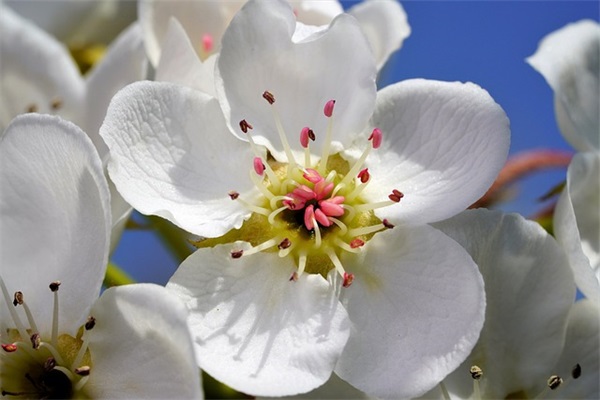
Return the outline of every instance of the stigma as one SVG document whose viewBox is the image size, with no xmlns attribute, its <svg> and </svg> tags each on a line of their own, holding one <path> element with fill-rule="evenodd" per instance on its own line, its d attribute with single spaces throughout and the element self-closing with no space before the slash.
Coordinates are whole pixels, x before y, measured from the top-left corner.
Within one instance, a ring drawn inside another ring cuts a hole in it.
<svg viewBox="0 0 600 400">
<path fill-rule="evenodd" d="M 251 249 L 232 248 L 231 257 L 237 259 L 263 251 L 278 252 L 279 257 L 293 257 L 296 267 L 289 280 L 294 282 L 305 273 L 320 274 L 326 278 L 330 270 L 335 270 L 340 278 L 342 287 L 349 287 L 355 279 L 354 273 L 346 271 L 340 257 L 342 253 L 360 254 L 364 245 L 378 232 L 393 228 L 392 224 L 375 216 L 374 210 L 399 203 L 404 196 L 398 189 L 390 188 L 388 197 L 376 202 L 365 201 L 362 194 L 373 178 L 364 164 L 371 151 L 380 148 L 384 133 L 378 128 L 374 128 L 370 134 L 365 136 L 364 151 L 358 159 L 350 163 L 337 154 L 331 154 L 333 135 L 335 128 L 335 98 L 323 104 L 323 114 L 315 117 L 328 119 L 325 132 L 315 132 L 309 125 L 302 128 L 298 134 L 299 151 L 294 152 L 288 140 L 288 136 L 276 108 L 276 99 L 273 93 L 266 91 L 261 96 L 271 109 L 276 129 L 287 160 L 277 162 L 269 154 L 265 157 L 253 140 L 253 127 L 250 121 L 244 119 L 239 122 L 239 128 L 247 139 L 255 155 L 249 175 L 260 195 L 258 199 L 247 199 L 234 190 L 228 193 L 231 199 L 242 203 L 253 214 L 241 229 L 264 232 L 264 235 L 239 234 L 237 238 L 251 237 Z M 323 135 L 324 140 L 320 153 L 320 159 L 314 156 L 313 143 L 318 135 Z M 201 248 L 206 244 L 199 243 Z"/>
</svg>

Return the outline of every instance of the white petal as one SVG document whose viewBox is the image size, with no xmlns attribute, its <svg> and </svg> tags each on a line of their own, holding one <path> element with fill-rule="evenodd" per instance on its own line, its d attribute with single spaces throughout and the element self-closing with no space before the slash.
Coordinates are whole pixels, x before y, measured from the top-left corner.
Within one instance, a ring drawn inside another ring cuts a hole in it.
<svg viewBox="0 0 600 400">
<path fill-rule="evenodd" d="M 378 69 L 381 69 L 391 54 L 400 48 L 404 40 L 410 35 L 411 31 L 406 14 L 400 3 L 394 0 L 366 0 L 349 9 L 348 13 L 357 19 L 362 30 L 366 36 L 373 51 Z"/>
<path fill-rule="evenodd" d="M 404 193 L 404 197 L 398 205 L 377 210 L 378 218 L 388 218 L 392 221 L 433 222 L 452 216 L 465 209 L 486 192 L 505 162 L 509 145 L 509 126 L 507 117 L 499 105 L 495 103 L 486 91 L 471 83 L 445 82 L 431 81 L 418 79 L 405 81 L 389 86 L 378 93 L 377 106 L 371 123 L 383 131 L 383 143 L 379 149 L 371 153 L 365 164 L 370 170 L 372 182 L 364 193 L 369 201 L 383 201 L 394 188 Z"/>
<path fill-rule="evenodd" d="M 147 62 L 144 50 L 139 24 L 133 24 L 122 33 L 111 45 L 99 63 L 89 74 L 86 80 L 86 115 L 85 122 L 82 127 L 92 139 L 103 160 L 109 151 L 98 133 L 100 127 L 105 117 L 108 106 L 112 98 L 120 89 L 133 82 L 141 80 L 146 76 Z"/>
<path fill-rule="evenodd" d="M 289 1 L 291 5 L 298 21 L 304 24 L 316 26 L 326 25 L 330 23 L 332 19 L 344 11 L 339 1 L 335 0 L 322 0 L 318 1 L 306 0 L 293 0 Z"/>
<path fill-rule="evenodd" d="M 315 153 L 320 154 L 326 134 L 328 120 L 322 112 L 327 100 L 336 100 L 333 121 L 333 142 L 345 144 L 365 127 L 374 107 L 376 70 L 369 46 L 355 20 L 347 15 L 341 15 L 334 20 L 329 28 L 298 43 L 292 41 L 296 23 L 290 5 L 284 1 L 258 1 L 247 3 L 232 21 L 223 38 L 222 49 L 217 64 L 217 93 L 229 125 L 234 133 L 243 137 L 238 124 L 244 118 L 255 128 L 251 133 L 257 137 L 257 142 L 267 145 L 277 159 L 283 159 L 283 152 L 271 106 L 260 96 L 268 89 L 276 99 L 275 105 L 288 141 L 293 148 L 300 150 L 299 138 L 302 127 L 309 126 L 316 133 Z"/>
<path fill-rule="evenodd" d="M 52 116 L 32 114 L 20 116 L 11 123 L 0 141 L 0 252 L 3 278 L 10 292 L 22 291 L 42 334 L 49 334 L 52 321 L 53 296 L 47 285 L 59 279 L 62 283 L 59 292 L 59 319 L 61 331 L 72 332 L 79 326 L 98 295 L 106 267 L 109 243 L 110 223 L 109 193 L 99 157 L 89 138 L 73 124 Z"/>
<path fill-rule="evenodd" d="M 160 58 L 162 45 L 167 32 L 170 18 L 175 17 L 184 28 L 199 56 L 204 59 L 214 51 L 218 51 L 221 38 L 230 20 L 230 14 L 227 7 L 226 2 L 211 0 L 195 1 L 188 1 L 174 0 L 170 1 L 156 0 L 143 0 L 138 3 L 138 15 L 143 31 L 147 54 L 153 65 L 157 66 Z M 203 35 L 210 35 L 214 44 L 214 50 L 207 52 L 203 50 Z"/>
<path fill-rule="evenodd" d="M 282 396 L 306 392 L 319 386 L 328 379 L 349 335 L 348 317 L 329 284 L 321 276 L 304 274 L 295 282 L 288 280 L 295 268 L 291 258 L 280 258 L 274 253 L 259 253 L 233 260 L 230 253 L 232 248 L 245 249 L 242 242 L 236 244 L 198 250 L 181 265 L 167 286 L 185 300 L 192 314 L 190 325 L 195 337 L 199 366 L 217 379 L 234 388 L 248 394 L 268 396 Z"/>
<path fill-rule="evenodd" d="M 252 155 L 248 144 L 235 138 L 226 127 L 217 101 L 206 94 L 174 84 L 154 82 L 141 82 L 132 84 L 121 91 L 114 97 L 100 132 L 111 152 L 108 168 L 110 176 L 125 200 L 140 212 L 164 217 L 187 231 L 198 235 L 211 237 L 220 236 L 234 227 L 239 227 L 250 212 L 239 202 L 230 200 L 228 193 L 234 189 L 245 196 L 253 186 L 248 174 L 252 167 Z"/>
<path fill-rule="evenodd" d="M 600 180 L 600 153 L 578 153 L 572 160 L 567 173 L 567 184 L 562 193 L 556 208 L 554 218 L 554 231 L 557 239 L 565 249 L 574 272 L 576 284 L 585 296 L 600 303 Z"/>
<path fill-rule="evenodd" d="M 569 323 L 565 343 L 561 357 L 552 373 L 562 376 L 566 383 L 557 390 L 549 393 L 547 398 L 574 399 L 589 399 L 598 398 L 600 391 L 600 382 L 598 378 L 600 371 L 600 310 L 597 303 L 584 299 L 574 304 L 569 315 Z M 577 380 L 573 380 L 570 376 L 573 368 L 576 364 L 580 364 L 582 370 L 581 375 Z"/>
<path fill-rule="evenodd" d="M 550 368 L 558 359 L 564 338 L 568 314 L 575 297 L 574 281 L 564 253 L 553 238 L 536 223 L 529 221 L 518 215 L 478 209 L 464 212 L 449 220 L 434 225 L 465 247 L 479 267 L 485 282 L 487 305 L 485 323 L 478 343 L 471 356 L 447 380 L 448 389 L 465 397 L 473 391 L 473 381 L 468 371 L 473 364 L 483 369 L 482 389 L 484 398 L 512 398 L 522 391 L 527 392 L 539 384 L 543 385 L 553 372 Z"/>
<path fill-rule="evenodd" d="M 345 381 L 340 378 L 335 374 L 332 374 L 330 378 L 326 383 L 310 392 L 292 396 L 280 397 L 280 399 L 313 399 L 317 400 L 330 399 L 372 399 L 367 394 L 355 388 Z M 268 398 L 258 397 L 258 399 L 271 399 L 273 398 Z"/>
<path fill-rule="evenodd" d="M 181 25 L 175 18 L 171 18 L 169 22 L 169 26 L 164 39 L 163 49 L 157 69 L 155 79 L 158 81 L 164 81 L 178 83 L 199 90 L 212 96 L 216 96 L 214 85 L 214 72 L 216 56 L 211 56 L 203 62 L 199 59 L 184 29 Z"/>
<path fill-rule="evenodd" d="M 583 20 L 568 25 L 546 36 L 541 42 L 535 54 L 526 60 L 530 65 L 542 74 L 554 91 L 555 97 L 555 108 L 559 125 L 564 136 L 575 148 L 581 151 L 600 151 L 600 118 L 598 112 L 600 105 L 600 27 L 597 22 L 589 20 Z"/>
<path fill-rule="evenodd" d="M 183 304 L 163 287 L 151 284 L 135 284 L 107 289 L 93 307 L 90 314 L 96 319 L 95 327 L 86 333 L 89 337 L 89 349 L 92 360 L 91 373 L 83 391 L 91 398 L 131 399 L 136 398 L 179 398 L 183 399 L 202 398 L 200 372 L 196 365 L 193 345 L 186 322 L 188 314 Z"/>
<path fill-rule="evenodd" d="M 54 114 L 58 112 L 67 119 L 78 122 L 75 117 L 81 114 L 81 106 L 84 90 L 84 84 L 77 68 L 65 47 L 45 32 L 17 15 L 6 7 L 0 7 L 0 86 L 0 131 L 4 131 L 9 122 L 16 116 L 34 109 L 40 113 Z M 61 103 L 57 110 L 53 109 L 53 104 Z"/>
<path fill-rule="evenodd" d="M 335 371 L 343 379 L 369 394 L 386 398 L 400 398 L 415 397 L 429 390 L 454 369 L 466 358 L 477 341 L 483 322 L 485 301 L 482 278 L 470 257 L 459 245 L 439 231 L 428 226 L 405 228 L 397 227 L 390 231 L 377 234 L 367 244 L 361 258 L 345 257 L 342 261 L 347 271 L 354 273 L 355 279 L 351 287 L 342 290 L 340 299 L 345 305 L 353 325 L 352 333 Z"/>
</svg>

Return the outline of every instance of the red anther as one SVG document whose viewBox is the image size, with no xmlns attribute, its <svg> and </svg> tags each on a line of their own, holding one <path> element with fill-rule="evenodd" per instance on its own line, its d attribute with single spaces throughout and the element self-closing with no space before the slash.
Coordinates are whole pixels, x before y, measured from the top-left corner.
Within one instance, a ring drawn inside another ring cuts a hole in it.
<svg viewBox="0 0 600 400">
<path fill-rule="evenodd" d="M 326 117 L 331 117 L 332 115 L 335 103 L 335 100 L 329 100 L 325 105 L 324 109 L 324 113 Z"/>
<path fill-rule="evenodd" d="M 315 216 L 314 207 L 313 205 L 309 205 L 305 210 L 304 215 L 304 221 L 305 227 L 309 230 L 313 230 L 314 228 L 314 224 Z"/>
<path fill-rule="evenodd" d="M 41 343 L 41 336 L 38 334 L 40 333 L 35 333 L 31 335 L 30 339 L 33 349 L 38 349 Z"/>
<path fill-rule="evenodd" d="M 233 200 L 235 200 L 239 197 L 239 193 L 235 191 L 231 191 L 228 193 L 229 197 Z"/>
<path fill-rule="evenodd" d="M 49 284 L 49 289 L 53 292 L 54 292 L 58 291 L 61 284 L 61 281 L 54 281 Z"/>
<path fill-rule="evenodd" d="M 291 242 L 288 238 L 284 238 L 283 241 L 278 244 L 278 249 L 282 250 L 285 249 L 289 248 L 291 246 Z"/>
<path fill-rule="evenodd" d="M 364 241 L 358 238 L 354 238 L 350 243 L 350 247 L 354 249 L 357 248 L 362 247 L 365 243 Z"/>
<path fill-rule="evenodd" d="M 252 125 L 251 125 L 244 119 L 242 120 L 241 120 L 239 124 L 240 128 L 243 132 L 243 133 L 247 133 L 249 129 L 253 129 Z"/>
<path fill-rule="evenodd" d="M 313 130 L 308 127 L 304 127 L 301 131 L 300 136 L 300 142 L 303 148 L 307 148 L 309 143 L 309 139 L 312 141 L 314 141 L 316 137 L 313 131 Z"/>
<path fill-rule="evenodd" d="M 382 140 L 382 133 L 380 129 L 379 128 L 375 128 L 372 132 L 368 139 L 368 140 L 372 141 L 372 145 L 374 149 L 376 149 L 380 147 Z"/>
<path fill-rule="evenodd" d="M 390 229 L 394 228 L 394 225 L 390 223 L 387 219 L 384 219 L 382 222 L 382 223 L 386 228 Z"/>
<path fill-rule="evenodd" d="M 322 226 L 327 227 L 331 226 L 334 222 L 331 222 L 326 214 L 319 208 L 314 210 L 314 217 L 317 222 Z"/>
<path fill-rule="evenodd" d="M 243 250 L 234 250 L 232 251 L 231 252 L 231 257 L 234 259 L 239 259 L 243 254 Z"/>
<path fill-rule="evenodd" d="M 298 279 L 298 275 L 297 272 L 293 272 L 289 279 L 289 281 L 294 281 L 295 283 Z"/>
<path fill-rule="evenodd" d="M 315 184 L 325 179 L 320 174 L 317 170 L 309 168 L 307 168 L 305 173 L 303 175 L 304 178 L 310 182 L 314 184 Z"/>
<path fill-rule="evenodd" d="M 344 272 L 342 287 L 347 288 L 352 284 L 354 279 L 354 275 L 350 273 Z"/>
<path fill-rule="evenodd" d="M 262 176 L 265 170 L 265 166 L 260 157 L 255 157 L 253 161 L 253 166 L 256 173 L 260 176 Z"/>
<path fill-rule="evenodd" d="M 9 352 L 7 353 L 13 352 L 17 350 L 17 345 L 13 343 L 14 344 L 1 344 L 2 349 L 6 352 Z"/>
<path fill-rule="evenodd" d="M 391 200 L 397 203 L 404 197 L 403 193 L 395 189 L 394 189 L 390 195 L 388 196 L 390 200 Z"/>
<path fill-rule="evenodd" d="M 319 201 L 319 207 L 327 216 L 334 217 L 338 217 L 343 215 L 345 210 L 341 205 L 345 199 L 343 196 L 337 196 L 330 199 Z"/>
<path fill-rule="evenodd" d="M 368 168 L 365 168 L 358 173 L 357 178 L 359 178 L 361 182 L 361 183 L 365 183 L 370 179 L 370 175 L 368 171 Z"/>
<path fill-rule="evenodd" d="M 270 92 L 268 91 L 264 91 L 262 95 L 263 98 L 269 102 L 270 105 L 274 104 L 275 100 L 275 99 L 274 95 Z"/>
<path fill-rule="evenodd" d="M 214 46 L 214 40 L 212 35 L 208 34 L 204 34 L 202 37 L 202 46 L 203 50 L 207 53 L 211 52 Z"/>
</svg>

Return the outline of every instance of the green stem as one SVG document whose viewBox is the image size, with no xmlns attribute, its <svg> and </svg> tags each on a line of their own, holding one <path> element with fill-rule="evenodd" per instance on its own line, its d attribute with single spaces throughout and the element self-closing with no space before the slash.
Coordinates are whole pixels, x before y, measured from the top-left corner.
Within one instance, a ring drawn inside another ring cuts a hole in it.
<svg viewBox="0 0 600 400">
<path fill-rule="evenodd" d="M 149 223 L 156 232 L 173 255 L 180 263 L 188 257 L 193 251 L 189 243 L 189 234 L 180 229 L 168 221 L 159 217 L 151 216 L 148 219 Z"/>
</svg>

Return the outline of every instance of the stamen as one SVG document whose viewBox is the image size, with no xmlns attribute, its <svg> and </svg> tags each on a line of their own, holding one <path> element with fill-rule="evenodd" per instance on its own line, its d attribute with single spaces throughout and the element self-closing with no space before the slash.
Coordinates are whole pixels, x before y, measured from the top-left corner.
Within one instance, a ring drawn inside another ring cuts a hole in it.
<svg viewBox="0 0 600 400">
<path fill-rule="evenodd" d="M 12 319 L 16 326 L 21 338 L 25 339 L 29 336 L 16 311 L 15 307 L 7 307 Z M 8 293 L 9 293 L 3 280 L 0 275 L 0 285 L 5 301 L 7 305 L 12 302 Z"/>
<path fill-rule="evenodd" d="M 285 152 L 288 159 L 289 168 L 293 168 L 297 164 L 292 152 L 285 133 L 281 120 L 274 104 L 275 102 L 275 98 L 273 94 L 267 91 L 263 92 L 263 97 L 267 100 L 271 106 L 272 111 L 276 126 L 281 142 Z"/>
<path fill-rule="evenodd" d="M 325 251 L 329 258 L 335 266 L 336 270 L 343 278 L 343 282 L 342 286 L 347 287 L 351 284 L 354 278 L 353 274 L 347 274 L 341 262 L 335 252 L 331 248 L 327 248 Z"/>
<path fill-rule="evenodd" d="M 38 112 L 39 109 L 37 105 L 35 104 L 31 104 L 26 108 L 26 112 L 29 113 L 33 113 Z"/>
<path fill-rule="evenodd" d="M 442 380 L 439 384 L 440 389 L 442 393 L 444 400 L 451 400 L 450 394 L 449 393 L 443 381 Z"/>
<path fill-rule="evenodd" d="M 370 226 L 355 228 L 349 230 L 349 235 L 354 237 L 366 235 L 380 231 L 386 228 L 386 226 L 382 223 L 383 224 L 378 224 Z"/>
<path fill-rule="evenodd" d="M 370 175 L 368 171 L 368 168 L 365 168 L 358 173 L 357 178 L 359 178 L 362 184 L 366 183 L 370 178 Z"/>
<path fill-rule="evenodd" d="M 386 219 L 385 218 L 382 222 L 384 226 L 388 229 L 392 229 L 396 226 L 392 224 Z"/>
<path fill-rule="evenodd" d="M 342 287 L 347 288 L 353 283 L 354 279 L 354 275 L 350 273 L 344 273 Z"/>
<path fill-rule="evenodd" d="M 571 372 L 571 375 L 573 379 L 577 379 L 581 376 L 582 370 L 581 366 L 578 362 L 573 368 Z"/>
<path fill-rule="evenodd" d="M 52 99 L 50 106 L 53 111 L 57 111 L 58 110 L 62 107 L 63 103 L 61 99 L 57 97 L 57 98 Z"/>
<path fill-rule="evenodd" d="M 299 256 L 298 263 L 298 277 L 302 275 L 304 273 L 306 265 L 307 260 L 307 256 L 306 252 L 301 252 Z"/>
<path fill-rule="evenodd" d="M 237 259 L 241 258 L 244 252 L 244 250 L 232 250 L 231 252 L 231 256 L 233 259 Z"/>
<path fill-rule="evenodd" d="M 369 139 L 367 139 L 371 141 L 371 146 L 367 146 L 360 157 L 345 176 L 341 183 L 347 185 L 356 176 L 362 179 L 360 176 L 364 171 L 367 175 L 367 181 L 369 176 L 367 169 L 363 170 L 358 173 L 358 172 L 363 165 L 370 152 L 372 148 L 377 148 L 381 143 L 381 131 L 377 128 L 375 128 L 369 137 Z"/>
<path fill-rule="evenodd" d="M 248 123 L 245 119 L 244 119 L 239 122 L 240 129 L 241 129 L 243 133 L 247 134 L 249 129 L 250 130 L 253 129 L 252 125 Z"/>
<path fill-rule="evenodd" d="M 304 167 L 310 167 L 311 161 L 309 145 L 309 140 L 314 141 L 316 137 L 312 129 L 308 127 L 304 127 L 301 131 L 300 137 L 300 141 L 301 145 L 305 150 L 305 158 Z"/>
<path fill-rule="evenodd" d="M 40 347 L 41 342 L 41 338 L 39 333 L 33 333 L 30 337 L 30 341 L 32 345 L 33 349 L 37 349 L 36 350 Z"/>
<path fill-rule="evenodd" d="M 360 204 L 355 206 L 355 210 L 359 212 L 363 212 L 386 207 L 394 204 L 399 202 L 399 198 L 398 201 L 392 200 L 391 199 L 392 194 L 389 201 L 383 201 L 379 202 L 369 203 Z"/>
<path fill-rule="evenodd" d="M 25 303 L 22 292 L 19 291 L 15 293 L 13 303 L 14 306 L 20 305 L 22 306 L 26 314 L 30 327 L 33 332 L 39 332 L 39 330 L 36 324 L 32 314 L 27 304 Z"/>
<path fill-rule="evenodd" d="M 83 366 L 78 368 L 77 368 L 74 370 L 75 374 L 82 376 L 88 376 L 90 372 L 90 367 L 88 366 Z"/>
<path fill-rule="evenodd" d="M 321 160 L 319 164 L 318 170 L 321 174 L 321 176 L 325 172 L 329 155 L 332 136 L 333 119 L 332 116 L 335 103 L 335 100 L 329 100 L 326 104 L 324 108 L 324 112 L 325 116 L 329 118 L 327 127 L 325 140 L 323 146 L 322 155 Z"/>
<path fill-rule="evenodd" d="M 269 222 L 272 226 L 275 222 L 275 217 L 280 213 L 289 208 L 287 205 L 285 205 L 275 210 L 269 214 L 268 219 Z"/>
<path fill-rule="evenodd" d="M 289 248 L 291 245 L 292 244 L 289 238 L 284 238 L 278 245 L 278 247 L 280 250 Z"/>
<path fill-rule="evenodd" d="M 12 343 L 14 344 L 1 344 L 2 349 L 6 352 L 9 353 L 13 352 L 17 350 L 17 348 L 16 344 Z"/>
<path fill-rule="evenodd" d="M 479 381 L 482 377 L 483 376 L 483 372 L 481 368 L 476 365 L 473 365 L 470 369 L 470 374 L 473 380 L 473 388 L 474 398 L 477 399 L 481 399 L 481 394 L 479 385 Z"/>
<path fill-rule="evenodd" d="M 552 390 L 556 390 L 563 382 L 562 378 L 559 378 L 561 377 L 557 375 L 553 375 L 548 379 L 547 383 L 548 387 Z"/>
<path fill-rule="evenodd" d="M 340 228 L 340 235 L 344 235 L 347 233 L 348 229 L 346 225 L 341 221 L 336 218 L 330 217 L 328 219 Z"/>
<path fill-rule="evenodd" d="M 57 347 L 58 343 L 58 337 L 59 309 L 58 290 L 60 286 L 61 282 L 59 281 L 53 281 L 49 286 L 50 290 L 54 293 L 54 305 L 53 310 L 52 331 L 51 342 L 54 347 Z"/>
<path fill-rule="evenodd" d="M 93 316 L 89 316 L 84 326 L 87 331 L 88 329 L 88 331 L 94 328 L 96 323 L 96 319 Z"/>
<path fill-rule="evenodd" d="M 239 192 L 234 191 L 230 191 L 228 194 L 229 196 L 232 200 L 236 200 L 239 196 Z"/>
<path fill-rule="evenodd" d="M 298 274 L 295 270 L 291 275 L 289 279 L 289 281 L 291 281 L 296 282 L 298 279 Z"/>
<path fill-rule="evenodd" d="M 362 240 L 358 238 L 354 238 L 350 243 L 350 247 L 354 249 L 359 248 L 363 246 L 364 246 L 365 242 Z"/>
<path fill-rule="evenodd" d="M 251 211 L 255 212 L 257 213 L 268 217 L 270 215 L 271 211 L 265 208 L 257 206 L 246 201 L 240 197 L 239 198 L 239 193 L 238 195 L 234 200 L 241 202 L 245 207 Z"/>
<path fill-rule="evenodd" d="M 346 251 L 357 254 L 358 253 L 361 251 L 357 248 L 355 248 L 350 245 L 339 238 L 335 238 L 335 240 L 334 241 L 337 246 Z"/>
<path fill-rule="evenodd" d="M 48 357 L 44 363 L 44 365 L 43 367 L 45 371 L 51 371 L 57 364 L 55 358 L 52 357 Z"/>
<path fill-rule="evenodd" d="M 273 247 L 278 244 L 279 238 L 274 238 L 269 240 L 268 240 L 256 246 L 244 251 L 243 255 L 245 256 L 257 253 L 267 249 Z"/>
<path fill-rule="evenodd" d="M 380 129 L 378 128 L 374 128 L 371 134 L 368 139 L 368 140 L 372 141 L 373 148 L 375 149 L 379 148 L 382 142 L 382 133 Z"/>
<path fill-rule="evenodd" d="M 252 125 L 251 125 L 244 119 L 239 122 L 241 130 L 245 133 L 249 143 L 252 151 L 256 155 L 254 156 L 262 159 L 262 155 L 252 137 L 248 132 L 248 130 L 253 129 Z M 268 163 L 264 164 L 267 175 L 272 185 L 276 190 L 280 188 L 279 180 L 277 176 L 272 169 Z"/>
<path fill-rule="evenodd" d="M 398 203 L 404 196 L 405 195 L 401 192 L 395 189 L 394 189 L 392 193 L 388 196 L 390 200 L 395 202 Z"/>
</svg>

